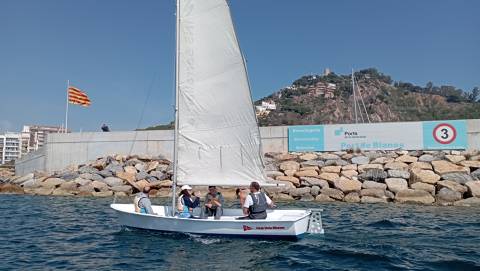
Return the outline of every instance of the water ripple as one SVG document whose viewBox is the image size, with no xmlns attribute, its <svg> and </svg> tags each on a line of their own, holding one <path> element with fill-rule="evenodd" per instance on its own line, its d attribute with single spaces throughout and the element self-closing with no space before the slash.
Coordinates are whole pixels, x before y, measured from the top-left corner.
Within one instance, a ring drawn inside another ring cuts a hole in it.
<svg viewBox="0 0 480 271">
<path fill-rule="evenodd" d="M 480 221 L 478 217 L 479 208 L 470 208 L 400 205 L 389 204 L 375 205 L 347 204 L 340 203 L 322 204 L 326 235 L 309 236 L 297 242 L 277 240 L 257 240 L 170 233 L 127 229 L 118 226 L 113 211 L 109 210 L 110 199 L 53 197 L 0 195 L 0 216 L 2 217 L 0 231 L 0 270 L 128 270 L 132 269 L 153 270 L 163 269 L 172 270 L 206 269 L 211 270 L 479 270 L 480 248 Z M 317 203 L 291 203 L 288 207 L 318 207 Z M 159 203 L 166 203 L 166 200 L 154 199 Z"/>
</svg>

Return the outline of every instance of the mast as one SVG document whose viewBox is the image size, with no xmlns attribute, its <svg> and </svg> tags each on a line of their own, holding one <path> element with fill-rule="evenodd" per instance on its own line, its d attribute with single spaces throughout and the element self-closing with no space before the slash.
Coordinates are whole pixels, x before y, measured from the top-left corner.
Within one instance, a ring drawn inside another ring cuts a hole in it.
<svg viewBox="0 0 480 271">
<path fill-rule="evenodd" d="M 354 72 L 353 68 L 352 67 L 352 72 L 351 77 L 352 83 L 353 99 L 354 105 L 354 109 L 355 123 L 358 123 L 357 110 L 357 105 L 355 89 Z"/>
<path fill-rule="evenodd" d="M 69 80 L 67 80 L 67 84 L 66 103 L 65 120 L 65 128 L 64 133 L 67 133 L 68 127 L 68 117 L 69 101 L 69 89 L 70 83 L 69 85 Z"/>
<path fill-rule="evenodd" d="M 176 204 L 176 186 L 177 182 L 178 162 L 178 144 L 179 122 L 179 77 L 179 54 L 180 44 L 179 40 L 180 10 L 180 0 L 176 0 L 176 47 L 175 70 L 175 111 L 174 144 L 173 168 L 172 197 L 172 216 L 176 215 L 175 214 Z"/>
</svg>

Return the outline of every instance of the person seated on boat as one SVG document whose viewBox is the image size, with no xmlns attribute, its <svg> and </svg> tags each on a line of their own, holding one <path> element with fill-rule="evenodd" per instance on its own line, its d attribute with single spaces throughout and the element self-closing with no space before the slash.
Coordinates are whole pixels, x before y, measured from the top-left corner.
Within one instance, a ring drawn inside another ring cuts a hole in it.
<svg viewBox="0 0 480 271">
<path fill-rule="evenodd" d="M 195 197 L 195 193 L 192 193 L 192 189 L 193 188 L 188 185 L 183 185 L 181 188 L 180 196 L 179 196 L 177 205 L 179 213 L 179 216 L 183 218 L 193 218 L 193 209 L 198 207 L 200 204 L 200 200 L 199 195 Z"/>
<path fill-rule="evenodd" d="M 248 189 L 246 188 L 237 188 L 236 191 L 236 198 L 239 199 L 240 207 L 238 208 L 243 208 L 244 203 L 246 198 L 248 194 Z"/>
<path fill-rule="evenodd" d="M 238 219 L 267 219 L 267 207 L 273 208 L 275 206 L 273 202 L 265 193 L 260 191 L 260 186 L 258 182 L 252 182 L 249 187 L 251 192 L 246 198 L 243 207 L 243 212 L 245 216 Z"/>
<path fill-rule="evenodd" d="M 217 191 L 216 186 L 209 186 L 208 189 L 210 191 L 206 194 L 205 199 L 205 215 L 208 216 L 214 216 L 216 220 L 217 219 L 218 219 L 222 216 L 223 212 L 222 205 L 223 207 L 224 200 L 223 195 L 219 192 Z"/>
<path fill-rule="evenodd" d="M 149 198 L 149 194 L 150 188 L 149 186 L 145 186 L 142 190 L 142 192 L 137 193 L 137 194 L 134 199 L 135 212 L 139 213 L 148 214 L 156 214 L 153 210 L 151 206 L 151 202 Z"/>
</svg>

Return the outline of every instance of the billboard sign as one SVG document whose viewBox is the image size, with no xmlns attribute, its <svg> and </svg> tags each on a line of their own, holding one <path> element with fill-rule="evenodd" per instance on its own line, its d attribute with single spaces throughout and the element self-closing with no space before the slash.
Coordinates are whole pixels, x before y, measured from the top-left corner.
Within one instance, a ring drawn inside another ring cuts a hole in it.
<svg viewBox="0 0 480 271">
<path fill-rule="evenodd" d="M 466 121 L 462 120 L 456 120 L 452 121 L 410 122 L 386 123 L 356 124 L 328 125 L 292 126 L 288 128 L 288 133 L 289 151 L 334 151 L 351 149 L 372 150 L 387 150 L 402 149 L 406 150 L 433 149 L 467 149 L 467 144 Z"/>
</svg>

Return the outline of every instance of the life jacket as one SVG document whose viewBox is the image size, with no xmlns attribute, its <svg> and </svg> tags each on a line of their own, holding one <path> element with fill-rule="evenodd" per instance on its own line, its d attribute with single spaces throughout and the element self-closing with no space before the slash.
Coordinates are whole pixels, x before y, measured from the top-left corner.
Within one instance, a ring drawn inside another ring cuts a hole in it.
<svg viewBox="0 0 480 271">
<path fill-rule="evenodd" d="M 143 194 L 137 195 L 135 196 L 134 201 L 135 212 L 140 213 L 145 213 L 146 215 L 147 211 L 146 208 L 142 207 L 140 207 L 140 203 L 141 199 L 146 198 L 148 197 L 142 193 Z"/>
<path fill-rule="evenodd" d="M 179 212 L 179 216 L 185 218 L 189 218 L 192 216 L 190 212 L 189 207 L 185 204 L 185 200 L 187 200 L 182 196 L 184 195 L 181 195 L 178 200 L 178 204 L 177 204 Z M 188 200 L 190 200 L 189 198 Z"/>
<path fill-rule="evenodd" d="M 266 198 L 265 193 L 261 192 L 257 194 L 251 193 L 250 193 L 253 203 L 254 204 L 249 207 L 249 218 L 252 219 L 264 219 L 268 216 L 266 211 L 268 206 Z"/>
</svg>

